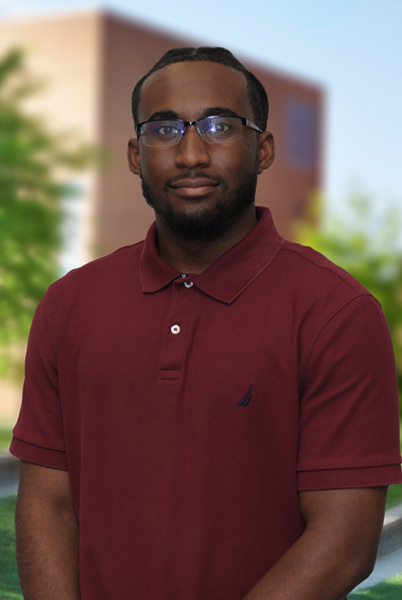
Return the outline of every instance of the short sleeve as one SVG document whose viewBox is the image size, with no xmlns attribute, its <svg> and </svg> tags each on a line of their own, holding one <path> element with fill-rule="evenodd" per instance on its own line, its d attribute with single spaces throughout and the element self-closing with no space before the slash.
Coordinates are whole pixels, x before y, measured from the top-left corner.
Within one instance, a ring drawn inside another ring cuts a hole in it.
<svg viewBox="0 0 402 600">
<path fill-rule="evenodd" d="M 350 301 L 328 319 L 317 334 L 312 346 L 305 373 L 301 394 L 298 463 L 298 490 L 377 486 L 401 482 L 398 405 L 395 362 L 389 330 L 380 305 L 371 295 L 362 295 Z"/>
<path fill-rule="evenodd" d="M 65 470 L 67 466 L 64 441 L 62 414 L 59 395 L 57 367 L 57 355 L 54 343 L 51 337 L 48 320 L 48 292 L 39 304 L 34 317 L 29 337 L 25 365 L 25 377 L 22 404 L 18 420 L 14 429 L 10 452 L 23 460 L 44 466 Z"/>
</svg>

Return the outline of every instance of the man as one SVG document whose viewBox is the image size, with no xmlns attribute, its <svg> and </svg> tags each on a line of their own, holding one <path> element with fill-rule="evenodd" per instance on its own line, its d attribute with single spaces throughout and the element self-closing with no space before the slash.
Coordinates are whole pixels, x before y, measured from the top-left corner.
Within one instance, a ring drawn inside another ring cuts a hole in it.
<svg viewBox="0 0 402 600">
<path fill-rule="evenodd" d="M 274 228 L 269 211 L 253 206 L 257 176 L 274 162 L 274 140 L 266 129 L 267 97 L 261 85 L 227 50 L 203 48 L 170 50 L 136 86 L 132 101 L 137 137 L 129 142 L 128 160 L 132 172 L 141 177 L 144 196 L 155 212 L 156 221 L 143 241 L 72 272 L 49 288 L 37 311 L 29 340 L 23 405 L 11 449 L 22 461 L 17 513 L 17 539 L 20 577 L 26 600 L 92 600 L 340 600 L 372 570 L 382 525 L 387 484 L 401 482 L 395 370 L 388 330 L 378 303 L 358 282 L 312 250 L 283 240 Z"/>
</svg>

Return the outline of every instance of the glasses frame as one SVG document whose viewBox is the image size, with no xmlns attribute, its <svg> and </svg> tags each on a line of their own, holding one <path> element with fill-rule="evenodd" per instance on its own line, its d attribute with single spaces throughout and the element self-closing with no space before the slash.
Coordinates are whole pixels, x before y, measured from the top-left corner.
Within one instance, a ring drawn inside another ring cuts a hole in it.
<svg viewBox="0 0 402 600">
<path fill-rule="evenodd" d="M 231 143 L 229 142 L 221 142 L 209 140 L 204 137 L 200 127 L 200 122 L 207 121 L 221 117 L 228 117 L 236 119 L 241 122 L 241 125 L 248 127 L 260 133 L 264 131 L 246 118 L 235 115 L 210 115 L 212 116 L 203 117 L 193 121 L 186 121 L 182 119 L 171 118 L 157 119 L 153 119 L 139 123 L 136 126 L 137 140 L 143 135 L 141 130 L 143 126 L 149 123 L 167 122 L 172 122 L 177 123 L 180 128 L 180 137 L 175 141 L 168 144 L 164 144 L 153 146 L 149 146 L 144 140 L 144 144 L 150 147 L 161 147 L 175 145 L 180 143 L 189 126 L 194 126 L 203 141 L 212 144 Z M 231 140 L 235 142 L 239 140 Z"/>
</svg>

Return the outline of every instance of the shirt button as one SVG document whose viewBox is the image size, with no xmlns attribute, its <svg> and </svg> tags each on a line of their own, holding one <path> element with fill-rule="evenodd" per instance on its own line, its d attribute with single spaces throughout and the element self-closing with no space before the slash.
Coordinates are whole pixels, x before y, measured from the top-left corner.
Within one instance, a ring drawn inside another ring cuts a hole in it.
<svg viewBox="0 0 402 600">
<path fill-rule="evenodd" d="M 193 282 L 191 281 L 185 281 L 184 284 L 186 288 L 191 288 L 193 286 Z"/>
<path fill-rule="evenodd" d="M 175 335 L 179 333 L 180 333 L 181 329 L 179 325 L 175 324 L 176 325 L 171 326 L 171 333 Z"/>
</svg>

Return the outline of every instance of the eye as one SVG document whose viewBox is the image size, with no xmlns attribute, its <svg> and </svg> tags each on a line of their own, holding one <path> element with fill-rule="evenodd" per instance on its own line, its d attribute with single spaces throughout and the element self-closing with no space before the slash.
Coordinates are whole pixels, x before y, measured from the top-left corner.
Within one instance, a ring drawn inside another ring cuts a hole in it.
<svg viewBox="0 0 402 600">
<path fill-rule="evenodd" d="M 175 137 L 180 134 L 181 130 L 176 126 L 171 124 L 161 124 L 153 128 L 153 135 L 163 137 Z"/>
<path fill-rule="evenodd" d="M 239 130 L 238 124 L 236 118 L 229 116 L 218 116 L 216 117 L 208 117 L 203 124 L 203 132 L 207 139 L 213 142 L 221 142 L 231 141 L 238 138 Z"/>
<path fill-rule="evenodd" d="M 230 130 L 231 128 L 231 124 L 225 121 L 217 121 L 212 123 L 208 129 L 209 132 L 215 134 L 223 134 Z"/>
</svg>

